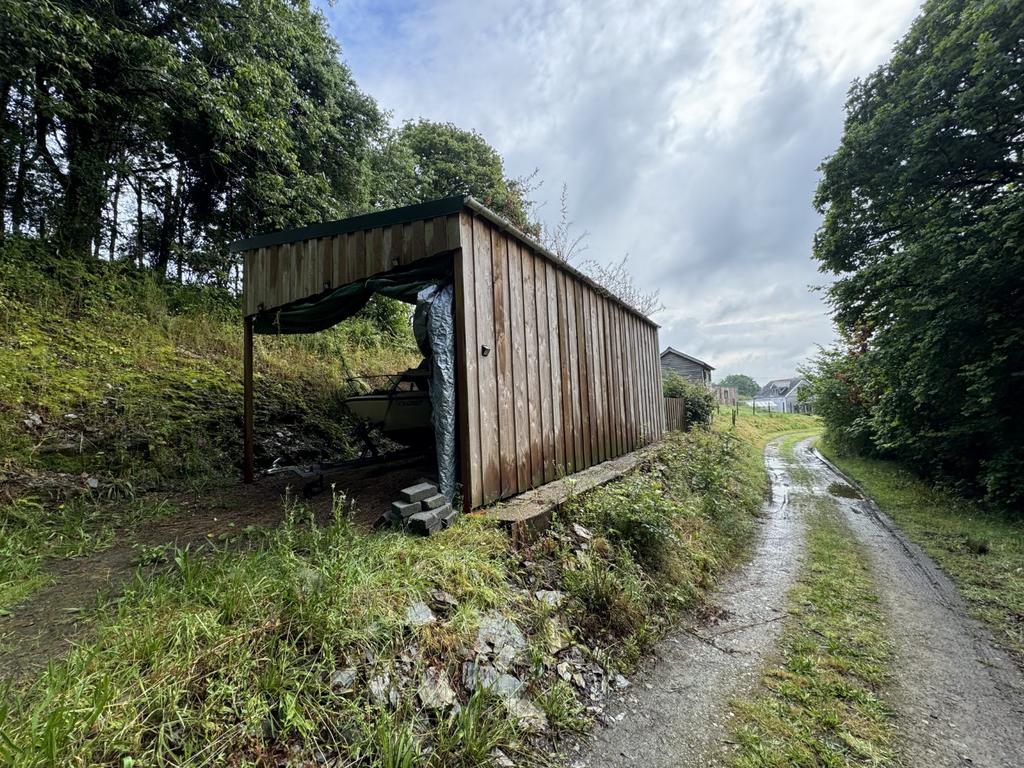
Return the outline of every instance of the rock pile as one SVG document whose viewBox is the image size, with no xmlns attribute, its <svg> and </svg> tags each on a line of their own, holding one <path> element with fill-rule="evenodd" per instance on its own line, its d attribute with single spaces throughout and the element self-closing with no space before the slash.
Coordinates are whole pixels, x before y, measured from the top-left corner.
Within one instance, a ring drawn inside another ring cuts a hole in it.
<svg viewBox="0 0 1024 768">
<path fill-rule="evenodd" d="M 439 492 L 436 484 L 425 481 L 401 490 L 399 500 L 393 502 L 390 509 L 383 514 L 378 524 L 383 525 L 403 524 L 409 531 L 425 535 L 429 535 L 451 525 L 457 514 L 451 503 Z"/>
</svg>

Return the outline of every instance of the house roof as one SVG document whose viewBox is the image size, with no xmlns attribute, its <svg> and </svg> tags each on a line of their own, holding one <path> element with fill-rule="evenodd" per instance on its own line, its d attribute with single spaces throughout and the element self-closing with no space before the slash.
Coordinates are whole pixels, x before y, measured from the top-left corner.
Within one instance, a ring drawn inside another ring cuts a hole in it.
<svg viewBox="0 0 1024 768">
<path fill-rule="evenodd" d="M 715 370 L 715 368 L 706 362 L 692 356 L 679 351 L 669 345 L 661 354 L 662 359 L 668 354 L 671 353 L 683 358 L 700 366 L 708 370 Z"/>
<path fill-rule="evenodd" d="M 761 388 L 755 396 L 755 398 L 766 397 L 776 397 L 788 395 L 800 382 L 805 381 L 804 377 L 794 377 L 790 378 L 780 379 L 770 381 Z"/>
</svg>

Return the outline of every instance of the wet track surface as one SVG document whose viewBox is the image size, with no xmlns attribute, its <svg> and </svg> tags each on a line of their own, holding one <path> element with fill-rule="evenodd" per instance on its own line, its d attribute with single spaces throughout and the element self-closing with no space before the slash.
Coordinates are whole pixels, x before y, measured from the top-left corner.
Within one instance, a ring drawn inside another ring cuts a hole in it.
<svg viewBox="0 0 1024 768">
<path fill-rule="evenodd" d="M 778 439 L 768 444 L 764 454 L 773 492 L 763 511 L 763 522 L 751 560 L 725 580 L 711 598 L 711 621 L 681 628 L 659 645 L 654 658 L 620 700 L 607 708 L 605 723 L 569 762 L 575 768 L 638 766 L 649 768 L 721 765 L 728 752 L 729 701 L 752 690 L 769 660 L 786 614 L 787 594 L 800 569 L 804 538 L 804 512 L 823 497 L 829 499 L 865 549 L 895 649 L 894 680 L 889 698 L 896 712 L 901 764 L 912 768 L 952 768 L 960 766 L 1011 768 L 1024 765 L 1024 677 L 979 622 L 968 616 L 954 585 L 918 547 L 907 540 L 875 504 L 855 490 L 850 498 L 829 493 L 852 484 L 812 448 L 814 437 L 798 443 L 790 464 L 780 455 Z"/>
<path fill-rule="evenodd" d="M 881 602 L 887 613 L 896 650 L 895 685 L 892 701 L 897 713 L 904 763 L 914 768 L 943 768 L 957 766 L 982 766 L 996 768 L 1024 766 L 1024 678 L 1010 657 L 995 645 L 990 633 L 981 623 L 967 615 L 964 603 L 952 582 L 917 545 L 909 541 L 869 498 L 835 498 L 846 520 L 864 546 L 870 558 Z M 827 493 L 830 483 L 848 481 L 805 440 L 796 450 L 799 462 L 813 470 L 815 494 Z"/>
<path fill-rule="evenodd" d="M 749 690 L 756 682 L 779 633 L 786 606 L 786 595 L 798 572 L 804 537 L 800 511 L 792 503 L 790 493 L 792 481 L 776 440 L 768 444 L 764 455 L 773 493 L 764 508 L 762 524 L 751 560 L 725 580 L 710 598 L 716 619 L 706 625 L 685 627 L 659 645 L 653 662 L 622 700 L 607 710 L 612 725 L 598 731 L 590 745 L 572 766 L 644 766 L 648 768 L 715 765 L 726 731 L 730 699 Z"/>
</svg>

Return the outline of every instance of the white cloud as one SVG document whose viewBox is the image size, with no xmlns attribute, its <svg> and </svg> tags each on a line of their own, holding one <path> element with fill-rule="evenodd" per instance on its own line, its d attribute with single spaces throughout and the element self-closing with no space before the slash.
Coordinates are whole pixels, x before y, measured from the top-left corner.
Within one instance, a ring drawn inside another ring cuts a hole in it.
<svg viewBox="0 0 1024 768">
<path fill-rule="evenodd" d="M 648 2 L 508 0 L 442 0 L 417 4 L 343 0 L 324 8 L 359 83 L 400 121 L 420 116 L 478 130 L 505 156 L 510 173 L 523 176 L 538 167 L 544 180 L 542 217 L 556 218 L 561 182 L 568 182 L 573 222 L 591 233 L 587 257 L 610 261 L 628 252 L 639 285 L 660 290 L 667 309 L 655 318 L 662 323 L 661 341 L 708 360 L 722 373 L 746 372 L 762 380 L 791 374 L 818 343 L 829 343 L 833 334 L 819 294 L 808 292 L 808 284 L 823 282 L 810 258 L 811 238 L 819 222 L 811 204 L 819 162 L 838 145 L 842 126 L 842 106 L 850 81 L 882 63 L 918 9 L 919 0 L 792 0 L 788 2 Z"/>
</svg>

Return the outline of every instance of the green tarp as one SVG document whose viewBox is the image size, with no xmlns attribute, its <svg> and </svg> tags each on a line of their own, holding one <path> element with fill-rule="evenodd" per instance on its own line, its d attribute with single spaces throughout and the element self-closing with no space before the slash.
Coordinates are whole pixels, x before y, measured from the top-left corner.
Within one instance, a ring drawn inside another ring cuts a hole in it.
<svg viewBox="0 0 1024 768">
<path fill-rule="evenodd" d="M 257 313 L 254 318 L 253 331 L 260 334 L 286 334 L 313 333 L 332 327 L 361 310 L 375 293 L 415 304 L 417 294 L 428 285 L 448 281 L 452 275 L 452 251 L 447 251 L 334 289 L 328 290 L 316 296 L 299 300 L 275 309 Z"/>
</svg>

